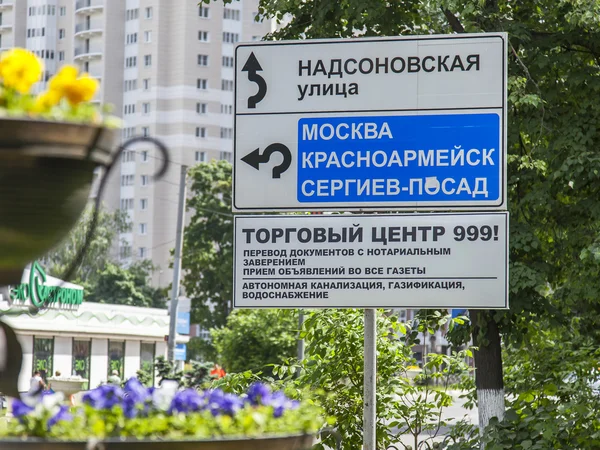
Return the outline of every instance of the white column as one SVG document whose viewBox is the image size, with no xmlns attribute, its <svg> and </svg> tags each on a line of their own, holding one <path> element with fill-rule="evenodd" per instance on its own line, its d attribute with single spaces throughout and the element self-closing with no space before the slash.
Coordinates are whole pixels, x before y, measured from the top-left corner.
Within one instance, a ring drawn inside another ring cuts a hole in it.
<svg viewBox="0 0 600 450">
<path fill-rule="evenodd" d="M 92 389 L 98 386 L 102 382 L 106 382 L 108 377 L 107 375 L 108 369 L 108 339 L 92 339 L 91 350 L 90 375 L 90 382 L 89 387 Z"/>
<path fill-rule="evenodd" d="M 125 340 L 125 350 L 124 373 L 124 378 L 128 379 L 136 376 L 137 372 L 140 368 L 141 345 L 141 341 L 137 340 Z"/>
<path fill-rule="evenodd" d="M 22 367 L 19 378 L 18 389 L 21 392 L 28 392 L 30 385 L 30 380 L 32 376 L 33 368 L 33 336 L 27 335 L 21 335 L 17 334 L 17 337 L 22 347 L 23 355 Z"/>
<path fill-rule="evenodd" d="M 54 361 L 53 366 L 54 372 L 59 371 L 62 376 L 70 376 L 72 371 L 72 347 L 73 341 L 71 337 L 61 337 L 57 336 L 54 340 Z M 48 375 L 54 377 L 54 373 Z"/>
</svg>

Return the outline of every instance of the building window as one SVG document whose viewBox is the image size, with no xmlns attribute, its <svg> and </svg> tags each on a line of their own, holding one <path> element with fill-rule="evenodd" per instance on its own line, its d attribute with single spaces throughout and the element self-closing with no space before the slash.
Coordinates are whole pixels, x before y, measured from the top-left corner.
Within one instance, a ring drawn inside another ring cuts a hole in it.
<svg viewBox="0 0 600 450">
<path fill-rule="evenodd" d="M 144 33 L 144 37 L 145 43 L 151 43 L 152 39 L 152 32 L 150 31 L 145 31 Z"/>
<path fill-rule="evenodd" d="M 206 114 L 207 110 L 207 104 L 205 103 L 197 103 L 196 106 L 196 110 L 198 114 Z"/>
<path fill-rule="evenodd" d="M 223 67 L 233 67 L 234 65 L 234 58 L 231 56 L 223 56 L 222 59 L 222 63 Z"/>
<path fill-rule="evenodd" d="M 126 19 L 127 21 L 131 20 L 135 20 L 138 19 L 139 15 L 139 9 L 135 8 L 137 9 L 131 9 L 126 11 Z"/>
<path fill-rule="evenodd" d="M 140 223 L 139 226 L 139 234 L 142 235 L 146 235 L 147 233 L 147 224 L 145 223 Z"/>
<path fill-rule="evenodd" d="M 137 33 L 126 34 L 126 45 L 138 43 L 137 42 Z"/>
<path fill-rule="evenodd" d="M 132 175 L 122 175 L 121 178 L 121 186 L 132 186 L 134 183 L 134 175 L 130 174 Z"/>
<path fill-rule="evenodd" d="M 122 163 L 123 162 L 130 162 L 135 161 L 135 151 L 126 151 L 121 154 Z"/>
<path fill-rule="evenodd" d="M 146 7 L 145 10 L 145 18 L 147 19 L 151 19 L 153 15 L 153 12 L 152 7 Z"/>
<path fill-rule="evenodd" d="M 138 250 L 138 257 L 141 258 L 146 258 L 147 256 L 147 251 L 146 247 L 139 247 Z"/>
<path fill-rule="evenodd" d="M 223 139 L 232 139 L 233 133 L 233 129 L 231 128 L 227 128 L 221 127 L 220 133 L 220 137 Z"/>
<path fill-rule="evenodd" d="M 134 203 L 134 199 L 132 198 L 123 198 L 125 199 L 121 199 L 120 202 L 121 210 L 124 211 L 129 209 L 133 209 Z"/>
<path fill-rule="evenodd" d="M 64 39 L 66 34 L 65 29 L 59 29 L 59 39 Z"/>
<path fill-rule="evenodd" d="M 239 42 L 239 34 L 237 33 L 227 32 L 223 32 L 223 42 L 226 43 L 235 43 Z"/>
<path fill-rule="evenodd" d="M 144 198 L 140 199 L 140 209 L 142 210 L 146 210 L 148 206 L 148 200 L 147 198 Z"/>
<path fill-rule="evenodd" d="M 66 16 L 66 8 L 67 7 L 63 6 L 61 8 L 60 6 L 59 12 L 60 16 Z"/>
<path fill-rule="evenodd" d="M 149 114 L 151 109 L 150 103 L 146 102 L 147 103 L 143 103 L 143 113 L 145 114 Z"/>
<path fill-rule="evenodd" d="M 72 375 L 80 376 L 81 378 L 89 380 L 90 379 L 91 345 L 91 341 L 87 340 L 78 340 L 74 339 L 72 349 Z M 83 389 L 86 390 L 89 388 L 89 381 L 83 384 Z"/>
<path fill-rule="evenodd" d="M 147 162 L 148 160 L 148 151 L 144 150 L 145 151 L 141 151 L 141 161 L 143 162 Z"/>
<path fill-rule="evenodd" d="M 141 185 L 143 186 L 147 186 L 149 183 L 149 176 L 147 175 L 141 175 Z"/>
<path fill-rule="evenodd" d="M 202 138 L 206 137 L 206 128 L 204 127 L 196 127 L 196 137 L 200 137 Z"/>
<path fill-rule="evenodd" d="M 129 105 L 124 105 L 124 114 L 126 115 L 135 113 L 135 104 L 127 104 Z"/>
<path fill-rule="evenodd" d="M 195 161 L 198 162 L 206 162 L 206 152 L 202 151 L 196 151 L 195 154 Z"/>
<path fill-rule="evenodd" d="M 221 114 L 232 114 L 232 105 L 222 104 L 221 105 Z"/>
<path fill-rule="evenodd" d="M 124 365 L 125 341 L 114 341 L 108 340 L 108 369 L 107 378 L 111 376 L 115 370 L 122 381 L 124 374 Z"/>
<path fill-rule="evenodd" d="M 209 18 L 209 8 L 205 6 L 200 6 L 199 9 L 199 17 L 204 18 Z"/>
<path fill-rule="evenodd" d="M 134 127 L 128 127 L 123 129 L 123 137 L 126 138 L 130 138 L 134 136 L 136 132 L 136 128 Z"/>
<path fill-rule="evenodd" d="M 150 128 L 148 127 L 142 127 L 142 136 L 146 137 L 150 136 Z"/>
<path fill-rule="evenodd" d="M 221 89 L 224 91 L 233 91 L 234 87 L 234 83 L 233 80 L 222 79 L 222 85 Z"/>
<path fill-rule="evenodd" d="M 131 247 L 128 245 L 121 245 L 119 248 L 119 255 L 121 259 L 129 258 L 131 255 Z"/>
<path fill-rule="evenodd" d="M 133 56 L 134 57 L 127 57 L 126 60 L 126 66 L 127 68 L 136 67 L 137 63 L 137 57 Z"/>
<path fill-rule="evenodd" d="M 150 79 L 148 78 L 143 80 L 143 86 L 144 90 L 149 90 L 150 86 Z"/>
<path fill-rule="evenodd" d="M 220 151 L 220 160 L 224 160 L 230 162 L 231 162 L 232 156 L 231 152 Z"/>
<path fill-rule="evenodd" d="M 209 40 L 209 33 L 206 31 L 199 31 L 198 33 L 198 37 L 199 41 L 206 42 L 210 41 Z"/>
<path fill-rule="evenodd" d="M 154 385 L 154 375 L 155 345 L 154 343 L 141 343 L 140 350 L 140 370 L 144 372 L 151 376 L 151 385 Z"/>
<path fill-rule="evenodd" d="M 201 66 L 208 66 L 208 55 L 199 54 L 197 58 L 198 60 L 198 65 Z"/>
<path fill-rule="evenodd" d="M 240 11 L 238 10 L 233 9 L 225 7 L 224 10 L 223 18 L 226 19 L 238 21 L 240 20 Z"/>
<path fill-rule="evenodd" d="M 206 90 L 208 85 L 208 81 L 205 79 L 197 79 L 197 89 Z"/>
<path fill-rule="evenodd" d="M 58 53 L 58 57 L 59 61 L 64 61 L 65 59 L 65 52 L 63 51 L 59 51 Z"/>
<path fill-rule="evenodd" d="M 146 67 L 147 67 L 151 66 L 152 62 L 152 55 L 145 55 L 144 58 L 144 63 Z"/>
<path fill-rule="evenodd" d="M 39 338 L 34 336 L 33 353 L 33 372 L 39 371 L 45 382 L 48 376 L 52 376 L 53 374 L 54 338 Z"/>
</svg>

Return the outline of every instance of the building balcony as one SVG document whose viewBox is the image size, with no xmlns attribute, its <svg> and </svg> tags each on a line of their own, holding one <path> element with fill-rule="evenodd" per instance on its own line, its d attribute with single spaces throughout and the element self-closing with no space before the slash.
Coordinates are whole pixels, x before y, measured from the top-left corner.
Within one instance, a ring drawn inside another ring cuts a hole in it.
<svg viewBox="0 0 600 450">
<path fill-rule="evenodd" d="M 75 61 L 86 61 L 94 59 L 98 59 L 102 57 L 102 50 L 97 48 L 88 48 L 90 49 L 82 48 L 76 48 L 74 52 L 74 57 Z"/>
<path fill-rule="evenodd" d="M 75 7 L 75 14 L 88 14 L 100 11 L 104 8 L 104 0 L 77 0 Z"/>
<path fill-rule="evenodd" d="M 82 24 L 77 24 L 75 27 L 75 37 L 85 37 L 96 34 L 102 34 L 103 30 L 100 24 L 92 23 L 87 24 L 86 22 Z"/>
<path fill-rule="evenodd" d="M 12 31 L 13 27 L 13 25 L 11 24 L 0 24 L 0 33 L 5 32 Z"/>
<path fill-rule="evenodd" d="M 12 8 L 13 4 L 13 0 L 0 0 L 0 11 L 5 10 L 9 8 Z"/>
</svg>

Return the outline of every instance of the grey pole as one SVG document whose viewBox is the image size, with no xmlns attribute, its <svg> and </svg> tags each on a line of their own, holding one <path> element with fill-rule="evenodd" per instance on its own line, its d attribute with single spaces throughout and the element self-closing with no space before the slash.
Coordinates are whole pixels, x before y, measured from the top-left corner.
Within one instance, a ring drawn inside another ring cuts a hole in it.
<svg viewBox="0 0 600 450">
<path fill-rule="evenodd" d="M 376 309 L 365 309 L 364 314 L 364 400 L 363 423 L 363 450 L 376 450 L 376 374 L 377 370 L 376 351 Z"/>
<path fill-rule="evenodd" d="M 298 313 L 298 325 L 299 333 L 297 343 L 297 352 L 298 362 L 300 363 L 304 360 L 305 346 L 305 342 L 303 338 L 300 338 L 300 333 L 301 333 L 304 321 L 304 317 L 303 310 L 299 308 Z M 298 368 L 296 372 L 296 376 L 300 376 L 300 368 Z"/>
<path fill-rule="evenodd" d="M 186 178 L 187 166 L 181 165 L 178 209 L 176 235 L 176 243 L 174 251 L 173 276 L 171 298 L 168 347 L 168 360 L 174 363 L 175 355 L 177 320 L 179 290 L 181 271 L 181 257 L 183 242 L 183 235 L 186 189 Z"/>
</svg>

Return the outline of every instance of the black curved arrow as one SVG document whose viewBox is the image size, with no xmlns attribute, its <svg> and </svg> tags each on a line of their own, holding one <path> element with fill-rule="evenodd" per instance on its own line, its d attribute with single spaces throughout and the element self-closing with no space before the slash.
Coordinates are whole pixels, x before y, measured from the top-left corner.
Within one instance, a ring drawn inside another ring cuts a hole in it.
<svg viewBox="0 0 600 450">
<path fill-rule="evenodd" d="M 279 165 L 274 167 L 272 171 L 272 178 L 280 178 L 282 173 L 284 173 L 289 167 L 292 160 L 292 156 L 290 150 L 284 145 L 280 143 L 273 143 L 266 148 L 262 154 L 258 148 L 253 151 L 241 159 L 245 162 L 256 169 L 259 170 L 261 163 L 265 163 L 269 161 L 273 153 L 281 153 L 283 157 L 283 162 Z"/>
<path fill-rule="evenodd" d="M 248 72 L 248 79 L 249 81 L 257 83 L 258 87 L 258 91 L 255 95 L 248 98 L 248 108 L 255 108 L 257 103 L 259 103 L 265 96 L 267 92 L 267 86 L 266 82 L 263 77 L 256 72 L 263 70 L 255 56 L 253 52 L 252 52 L 249 57 L 242 69 L 242 71 Z"/>
</svg>

